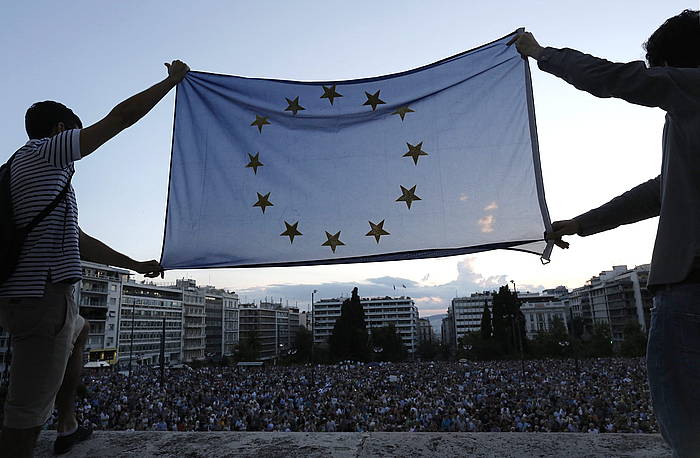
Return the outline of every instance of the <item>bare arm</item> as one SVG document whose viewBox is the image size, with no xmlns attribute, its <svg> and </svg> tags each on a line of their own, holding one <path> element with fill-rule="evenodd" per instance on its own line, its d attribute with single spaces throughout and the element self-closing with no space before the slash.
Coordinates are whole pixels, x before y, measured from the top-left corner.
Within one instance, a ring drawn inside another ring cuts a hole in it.
<svg viewBox="0 0 700 458">
<path fill-rule="evenodd" d="M 177 60 L 169 64 L 165 64 L 168 69 L 168 76 L 160 82 L 122 102 L 112 109 L 106 117 L 96 123 L 81 130 L 80 135 L 80 145 L 81 157 L 85 157 L 122 131 L 134 124 L 148 113 L 165 95 L 183 79 L 189 69 L 186 64 Z"/>
<path fill-rule="evenodd" d="M 163 269 L 158 262 L 154 260 L 143 262 L 136 261 L 129 257 L 112 249 L 102 242 L 88 235 L 80 229 L 79 238 L 81 259 L 89 261 L 129 269 L 145 275 L 152 278 L 159 275 L 163 276 Z"/>
</svg>

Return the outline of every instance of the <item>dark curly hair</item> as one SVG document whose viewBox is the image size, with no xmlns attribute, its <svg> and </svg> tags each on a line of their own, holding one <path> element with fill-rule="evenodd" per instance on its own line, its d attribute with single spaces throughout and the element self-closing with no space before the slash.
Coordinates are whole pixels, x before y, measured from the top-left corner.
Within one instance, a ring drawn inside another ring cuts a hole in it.
<svg viewBox="0 0 700 458">
<path fill-rule="evenodd" d="M 25 125 L 26 131 L 30 139 L 37 139 L 46 138 L 51 136 L 55 127 L 61 122 L 65 125 L 66 129 L 82 128 L 82 123 L 79 117 L 73 111 L 62 104 L 54 101 L 44 101 L 33 104 L 27 111 L 25 115 Z"/>
<path fill-rule="evenodd" d="M 650 67 L 667 65 L 673 67 L 692 68 L 700 66 L 700 18 L 698 10 L 685 10 L 678 15 L 668 19 L 655 31 L 643 45 L 646 52 L 646 59 Z"/>
</svg>

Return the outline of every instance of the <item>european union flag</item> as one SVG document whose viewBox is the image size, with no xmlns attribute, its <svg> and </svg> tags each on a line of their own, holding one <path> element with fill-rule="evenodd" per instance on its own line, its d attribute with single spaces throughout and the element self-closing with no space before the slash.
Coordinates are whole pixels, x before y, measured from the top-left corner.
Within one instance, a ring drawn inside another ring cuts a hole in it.
<svg viewBox="0 0 700 458">
<path fill-rule="evenodd" d="M 533 252 L 547 258 L 551 247 L 546 249 L 542 234 L 550 225 L 543 189 L 528 63 L 508 43 L 510 36 L 418 69 L 380 77 L 344 81 L 304 82 L 240 77 L 191 71 L 177 88 L 172 154 L 162 264 L 167 269 L 248 266 L 283 266 L 362 262 L 446 256 L 503 248 Z"/>
</svg>

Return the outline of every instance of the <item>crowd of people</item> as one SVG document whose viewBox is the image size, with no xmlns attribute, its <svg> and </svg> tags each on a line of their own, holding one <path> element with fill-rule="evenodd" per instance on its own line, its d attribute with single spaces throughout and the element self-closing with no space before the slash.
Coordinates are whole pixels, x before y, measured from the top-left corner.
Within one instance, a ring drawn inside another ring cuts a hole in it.
<svg viewBox="0 0 700 458">
<path fill-rule="evenodd" d="M 572 361 L 562 360 L 525 361 L 525 378 L 519 361 L 384 363 L 231 368 L 173 369 L 166 370 L 164 387 L 159 385 L 160 375 L 158 368 L 143 368 L 133 373 L 131 379 L 119 373 L 83 377 L 85 387 L 76 403 L 79 421 L 92 423 L 95 429 L 113 430 L 343 432 L 387 431 L 499 432 L 504 431 L 534 432 L 645 433 L 657 432 L 656 420 L 652 412 L 643 359 L 600 358 L 581 361 L 578 372 Z M 53 418 L 47 424 L 56 427 Z"/>
</svg>

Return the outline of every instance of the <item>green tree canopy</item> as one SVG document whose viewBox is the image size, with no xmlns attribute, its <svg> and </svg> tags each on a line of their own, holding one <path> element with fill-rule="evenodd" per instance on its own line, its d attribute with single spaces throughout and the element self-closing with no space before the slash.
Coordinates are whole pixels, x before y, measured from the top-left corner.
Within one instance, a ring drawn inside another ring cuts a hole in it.
<svg viewBox="0 0 700 458">
<path fill-rule="evenodd" d="M 624 339 L 620 348 L 620 355 L 627 357 L 635 357 L 644 356 L 646 353 L 647 337 L 639 325 L 636 320 L 629 320 L 623 329 L 623 333 Z"/>
<path fill-rule="evenodd" d="M 382 361 L 401 361 L 406 359 L 407 353 L 400 335 L 393 323 L 389 325 L 372 329 L 371 336 L 371 348 L 375 360 Z"/>
<path fill-rule="evenodd" d="M 482 339 L 486 340 L 491 338 L 493 334 L 492 319 L 490 310 L 488 305 L 488 301 L 485 301 L 481 319 L 480 328 L 480 333 Z"/>
<path fill-rule="evenodd" d="M 344 301 L 341 307 L 341 316 L 337 319 L 329 340 L 330 352 L 330 357 L 335 360 L 346 360 L 365 361 L 369 358 L 368 343 L 368 336 L 364 313 L 360 300 L 357 287 L 352 290 L 352 297 Z"/>
</svg>

